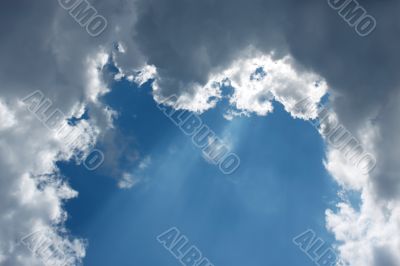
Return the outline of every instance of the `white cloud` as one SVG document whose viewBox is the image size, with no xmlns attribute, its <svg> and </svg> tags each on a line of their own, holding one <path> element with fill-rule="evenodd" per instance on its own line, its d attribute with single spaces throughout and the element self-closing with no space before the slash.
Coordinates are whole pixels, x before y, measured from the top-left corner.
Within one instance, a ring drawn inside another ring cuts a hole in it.
<svg viewBox="0 0 400 266">
<path fill-rule="evenodd" d="M 273 54 L 267 54 L 256 53 L 248 57 L 234 61 L 231 66 L 219 75 L 223 78 L 228 78 L 231 86 L 235 89 L 232 96 L 229 100 L 232 105 L 241 112 L 248 113 L 253 113 L 263 116 L 273 111 L 272 100 L 276 100 L 284 105 L 286 111 L 297 117 L 301 115 L 295 110 L 295 104 L 304 98 L 308 98 L 315 103 L 319 102 L 322 96 L 326 94 L 327 90 L 327 86 L 324 80 L 316 74 L 309 72 L 301 71 L 294 68 L 293 59 L 289 56 L 279 59 L 274 59 Z"/>
<path fill-rule="evenodd" d="M 296 103 L 303 99 L 307 98 L 316 105 L 327 92 L 327 85 L 323 78 L 314 73 L 300 70 L 294 67 L 293 60 L 290 56 L 286 56 L 280 59 L 274 58 L 273 54 L 263 54 L 250 48 L 239 59 L 234 61 L 227 68 L 211 74 L 205 86 L 201 86 L 198 84 L 193 84 L 182 93 L 177 95 L 178 99 L 174 106 L 178 109 L 186 109 L 192 111 L 201 113 L 216 106 L 217 102 L 223 98 L 221 88 L 228 86 L 232 87 L 234 91 L 232 95 L 228 96 L 229 102 L 235 109 L 230 109 L 224 115 L 226 119 L 231 119 L 235 116 L 248 115 L 252 113 L 263 116 L 273 111 L 272 101 L 275 100 L 283 104 L 285 108 L 292 116 L 302 118 L 311 118 L 314 114 L 307 114 L 301 113 L 295 108 Z M 155 100 L 160 103 L 169 98 L 162 96 L 158 83 L 157 75 L 153 90 Z"/>
<path fill-rule="evenodd" d="M 145 157 L 141 159 L 138 163 L 137 168 L 130 172 L 123 172 L 121 177 L 118 180 L 117 186 L 122 189 L 129 189 L 145 179 L 143 175 L 144 171 L 151 165 L 151 157 L 149 156 L 145 156 Z"/>
<path fill-rule="evenodd" d="M 59 231 L 65 230 L 62 225 L 67 216 L 63 209 L 63 201 L 77 196 L 77 192 L 71 189 L 67 183 L 61 179 L 54 163 L 60 156 L 60 151 L 64 150 L 63 143 L 58 140 L 52 132 L 16 101 L 10 107 L 15 114 L 15 118 L 19 126 L 12 130 L 8 130 L 2 133 L 2 138 L 0 142 L 0 166 L 2 170 L 0 176 L 0 208 L 2 215 L 0 219 L 0 254 L 5 265 L 43 265 L 39 258 L 35 257 L 31 251 L 18 242 L 22 237 L 37 230 L 45 228 L 57 236 Z M 84 242 L 77 238 L 67 237 L 67 238 L 59 236 L 58 239 L 68 246 L 74 247 L 67 252 L 76 265 L 85 254 L 85 247 Z"/>
<path fill-rule="evenodd" d="M 348 202 L 344 201 L 337 205 L 338 211 L 327 210 L 327 227 L 335 234 L 336 238 L 339 242 L 339 249 L 342 259 L 351 265 L 361 266 L 364 265 L 371 265 L 378 266 L 383 265 L 394 266 L 399 265 L 400 257 L 398 250 L 400 249 L 400 237 L 398 233 L 400 229 L 400 205 L 396 202 L 382 202 L 373 197 L 373 193 L 366 188 L 364 188 L 362 193 L 360 210 L 358 210 Z"/>
<path fill-rule="evenodd" d="M 105 51 L 101 51 L 94 56 L 87 58 L 87 73 L 86 71 L 87 78 L 87 83 L 86 88 L 87 98 L 94 102 L 94 103 L 98 101 L 98 98 L 108 92 L 110 91 L 102 81 L 101 76 L 101 71 L 103 66 L 107 63 L 109 56 Z"/>
<path fill-rule="evenodd" d="M 193 93 L 188 92 L 177 95 L 178 98 L 176 102 L 172 103 L 167 102 L 171 95 L 164 96 L 161 92 L 162 92 L 159 85 L 160 78 L 156 76 L 156 79 L 153 85 L 153 93 L 155 101 L 159 103 L 169 104 L 174 105 L 176 109 L 184 109 L 199 113 L 201 113 L 211 108 L 215 107 L 219 99 L 221 99 L 221 95 L 220 84 L 215 82 L 214 78 L 210 78 L 209 82 L 203 86 L 197 83 L 193 83 L 189 86 Z"/>
<path fill-rule="evenodd" d="M 132 174 L 128 173 L 123 173 L 122 177 L 119 180 L 117 184 L 120 189 L 129 189 L 133 187 L 137 182 L 137 180 Z"/>
<path fill-rule="evenodd" d="M 6 104 L 1 101 L 0 102 L 0 131 L 4 129 L 7 129 L 15 125 L 16 123 L 16 121 L 13 113 L 8 108 Z"/>
<path fill-rule="evenodd" d="M 107 92 L 107 88 L 101 80 L 100 72 L 107 58 L 105 50 L 97 44 L 99 38 L 91 38 L 56 2 L 44 3 L 17 0 L 12 3 L 5 2 L 1 4 L 0 11 L 2 23 L 0 23 L 0 37 L 8 40 L 0 43 L 0 76 L 2 91 L 0 102 L 0 129 L 1 133 L 0 146 L 0 213 L 0 260 L 2 265 L 44 265 L 43 261 L 20 242 L 21 238 L 36 231 L 44 229 L 54 236 L 54 240 L 71 261 L 66 265 L 79 265 L 85 255 L 86 244 L 84 240 L 73 236 L 66 230 L 64 223 L 68 216 L 64 209 L 65 201 L 78 196 L 78 192 L 72 189 L 59 172 L 55 164 L 57 160 L 66 160 L 71 158 L 73 151 L 55 131 L 50 130 L 30 112 L 26 108 L 21 99 L 36 90 L 40 90 L 52 103 L 51 110 L 58 109 L 68 118 L 81 115 L 86 108 L 90 110 L 90 120 L 80 120 L 77 126 L 83 134 L 77 146 L 86 154 L 101 134 L 112 125 L 112 110 L 108 109 L 98 101 L 98 96 Z M 4 36 L 10 29 L 9 21 L 13 21 L 13 34 Z M 15 17 L 9 18 L 7 14 L 9 8 L 13 8 Z M 18 10 L 14 7 L 24 8 Z"/>
<path fill-rule="evenodd" d="M 338 247 L 342 259 L 351 265 L 360 266 L 379 266 L 383 265 L 394 266 L 400 265 L 400 256 L 398 251 L 400 247 L 400 202 L 398 197 L 391 197 L 389 193 L 380 191 L 380 186 L 386 182 L 386 174 L 391 172 L 381 167 L 389 162 L 386 155 L 382 156 L 382 144 L 388 140 L 382 140 L 382 133 L 388 125 L 377 123 L 365 122 L 366 126 L 360 127 L 354 133 L 360 141 L 364 149 L 374 154 L 378 163 L 376 168 L 368 174 L 363 173 L 353 165 L 345 160 L 339 151 L 328 147 L 325 166 L 332 176 L 342 187 L 344 195 L 352 191 L 361 194 L 360 202 L 355 204 L 343 197 L 337 205 L 337 210 L 326 210 L 327 228 L 332 231 L 339 242 Z M 396 142 L 391 142 L 394 148 L 398 146 Z M 394 189 L 395 180 L 390 180 Z"/>
<path fill-rule="evenodd" d="M 106 129 L 110 122 L 101 125 L 100 121 L 108 118 L 84 120 L 80 120 L 74 127 L 67 124 L 65 120 L 61 123 L 65 126 L 61 131 L 50 130 L 32 112 L 28 111 L 27 106 L 21 101 L 21 97 L 10 96 L 6 99 L 0 99 L 1 118 L 4 122 L 2 136 L 0 143 L 0 166 L 2 170 L 0 174 L 0 210 L 3 215 L 0 218 L 0 251 L 2 263 L 6 265 L 44 265 L 41 258 L 19 242 L 24 236 L 44 228 L 50 234 L 54 235 L 55 244 L 66 254 L 69 265 L 79 265 L 85 254 L 85 242 L 81 239 L 70 236 L 63 225 L 68 215 L 63 208 L 65 201 L 79 195 L 64 181 L 55 164 L 59 160 L 67 160 L 73 157 L 75 149 L 81 150 L 84 154 L 89 152 L 101 131 Z M 95 87 L 101 87 L 100 82 L 89 82 L 95 78 L 89 75 L 87 82 L 92 89 L 85 101 L 76 98 L 76 103 L 68 109 L 57 97 L 50 107 L 51 111 L 63 106 L 67 111 L 61 119 L 65 119 L 75 115 L 79 117 L 87 105 L 97 105 L 97 108 L 107 110 L 98 103 L 90 103 L 103 91 Z M 67 145 L 63 136 L 74 128 L 78 129 L 81 136 L 74 145 Z M 89 72 L 94 74 L 98 70 L 98 65 L 88 63 L 87 68 Z M 45 90 L 44 97 L 51 97 L 52 93 Z M 76 95 L 69 95 L 70 99 Z"/>
<path fill-rule="evenodd" d="M 146 156 L 139 164 L 138 167 L 140 170 L 144 170 L 148 168 L 150 166 L 151 162 L 151 158 L 150 156 Z"/>
</svg>

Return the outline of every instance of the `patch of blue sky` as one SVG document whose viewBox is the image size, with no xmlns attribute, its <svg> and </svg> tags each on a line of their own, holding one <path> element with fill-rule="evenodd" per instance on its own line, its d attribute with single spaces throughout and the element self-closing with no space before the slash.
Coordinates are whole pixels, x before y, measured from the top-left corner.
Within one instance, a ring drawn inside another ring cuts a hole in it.
<svg viewBox="0 0 400 266">
<path fill-rule="evenodd" d="M 120 114 L 115 123 L 121 134 L 121 141 L 132 137 L 136 140 L 129 143 L 131 149 L 137 149 L 142 157 L 151 156 L 151 165 L 141 173 L 146 177 L 129 190 L 118 189 L 115 180 L 101 171 L 90 172 L 69 162 L 61 164 L 62 174 L 73 177 L 70 184 L 80 193 L 78 198 L 68 202 L 66 208 L 70 216 L 67 225 L 74 234 L 89 239 L 89 244 L 84 265 L 133 265 L 148 266 L 161 265 L 165 266 L 181 264 L 157 242 L 156 236 L 173 226 L 179 228 L 201 251 L 215 265 L 243 266 L 274 265 L 312 265 L 311 260 L 292 243 L 292 238 L 310 228 L 328 243 L 332 243 L 333 238 L 325 229 L 325 209 L 332 207 L 336 201 L 337 186 L 323 168 L 324 145 L 317 131 L 308 122 L 292 119 L 280 104 L 274 103 L 274 112 L 266 117 L 252 116 L 225 120 L 222 115 L 228 104 L 224 100 L 215 108 L 201 115 L 202 120 L 220 136 L 228 136 L 234 151 L 241 158 L 241 165 L 235 173 L 228 176 L 224 175 L 213 165 L 204 160 L 199 149 L 166 117 L 160 112 L 152 98 L 150 82 L 139 88 L 126 81 L 113 82 L 113 90 L 102 99 Z M 132 165 L 125 168 L 135 170 Z"/>
</svg>

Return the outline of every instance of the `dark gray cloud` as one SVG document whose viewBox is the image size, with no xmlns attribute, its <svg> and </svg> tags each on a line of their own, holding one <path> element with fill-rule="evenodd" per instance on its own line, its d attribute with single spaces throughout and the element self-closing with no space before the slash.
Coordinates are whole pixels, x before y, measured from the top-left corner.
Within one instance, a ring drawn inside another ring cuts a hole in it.
<svg viewBox="0 0 400 266">
<path fill-rule="evenodd" d="M 278 29 L 284 21 L 284 17 L 278 17 L 282 12 L 276 13 L 279 1 L 214 1 L 210 0 L 204 1 L 188 1 L 180 0 L 164 2 L 165 1 L 141 1 L 138 5 L 138 20 L 135 38 L 141 50 L 148 57 L 148 63 L 156 65 L 161 78 L 160 86 L 168 93 L 178 90 L 190 90 L 190 83 L 206 83 L 210 72 L 225 67 L 240 55 L 247 46 L 253 45 L 266 51 L 273 50 L 280 51 L 285 48 L 284 40 Z"/>
<path fill-rule="evenodd" d="M 17 0 L 15 1 L 1 1 L 0 6 L 0 59 L 0 76 L 2 96 L 23 96 L 35 89 L 39 89 L 48 92 L 53 99 L 66 110 L 78 100 L 84 100 L 86 90 L 88 85 L 87 81 L 88 59 L 94 57 L 102 50 L 108 53 L 116 40 L 125 40 L 129 44 L 129 39 L 124 36 L 130 36 L 134 19 L 132 1 L 121 0 L 113 1 L 98 0 L 89 2 L 95 7 L 99 14 L 105 17 L 108 22 L 107 30 L 97 37 L 90 36 L 86 30 L 78 24 L 70 14 L 59 5 L 58 0 L 50 1 L 41 1 Z M 134 66 L 140 62 L 138 53 L 126 55 L 136 59 L 130 61 L 129 67 Z M 134 52 L 133 45 L 131 45 L 130 53 Z"/>
<path fill-rule="evenodd" d="M 362 38 L 324 1 L 309 0 L 305 1 L 260 1 L 256 0 L 244 1 L 188 1 L 184 0 L 162 1 L 140 1 L 139 17 L 134 38 L 151 63 L 157 65 L 164 79 L 174 79 L 183 82 L 205 82 L 210 71 L 227 64 L 237 57 L 246 46 L 251 45 L 263 51 L 289 52 L 305 66 L 325 76 L 335 89 L 347 94 L 353 99 L 361 90 L 366 97 L 357 105 L 357 113 L 363 113 L 371 101 L 381 101 L 388 97 L 384 91 L 391 90 L 398 80 L 396 73 L 399 61 L 396 45 L 400 40 L 396 33 L 399 25 L 395 23 L 400 4 L 394 0 L 381 2 L 359 1 L 378 20 L 378 28 L 369 36 Z"/>
</svg>

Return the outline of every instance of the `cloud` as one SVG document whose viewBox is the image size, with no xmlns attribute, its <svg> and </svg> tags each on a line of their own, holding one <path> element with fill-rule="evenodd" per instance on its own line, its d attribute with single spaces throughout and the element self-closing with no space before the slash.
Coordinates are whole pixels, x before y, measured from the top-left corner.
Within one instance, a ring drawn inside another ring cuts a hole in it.
<svg viewBox="0 0 400 266">
<path fill-rule="evenodd" d="M 150 156 L 146 156 L 139 164 L 138 167 L 140 170 L 144 170 L 148 168 L 150 166 L 151 162 L 151 158 Z"/>
<path fill-rule="evenodd" d="M 9 110 L 6 104 L 1 101 L 0 102 L 0 130 L 2 130 L 15 126 L 16 122 L 15 117 L 11 110 Z"/>
<path fill-rule="evenodd" d="M 80 239 L 71 237 L 62 225 L 67 216 L 62 207 L 65 201 L 78 195 L 60 175 L 55 165 L 57 159 L 65 159 L 71 157 L 72 151 L 67 149 L 62 141 L 52 131 L 48 129 L 18 101 L 13 101 L 6 107 L 13 111 L 17 125 L 2 130 L 2 138 L 0 142 L 0 166 L 2 170 L 0 176 L 0 208 L 2 215 L 0 219 L 0 251 L 2 264 L 9 265 L 40 265 L 44 263 L 28 249 L 19 242 L 24 236 L 44 228 L 56 236 L 60 247 L 70 260 L 78 265 L 85 253 L 85 243 Z M 60 232 L 64 232 L 62 238 Z M 67 251 L 65 247 L 70 247 Z"/>
<path fill-rule="evenodd" d="M 68 160 L 72 158 L 74 147 L 66 145 L 64 140 L 58 136 L 55 131 L 48 129 L 33 113 L 28 111 L 21 99 L 39 89 L 51 102 L 51 110 L 60 110 L 66 118 L 79 117 L 84 110 L 88 110 L 91 119 L 79 121 L 76 126 L 82 129 L 82 137 L 77 148 L 85 154 L 108 128 L 112 127 L 112 111 L 99 101 L 99 96 L 107 92 L 107 86 L 102 82 L 101 73 L 109 54 L 108 47 L 113 47 L 109 38 L 115 34 L 116 24 L 101 36 L 94 38 L 90 36 L 58 5 L 57 1 L 46 2 L 35 2 L 23 0 L 3 1 L 0 5 L 0 38 L 4 41 L 0 42 L 0 78 L 1 82 L 0 111 L 0 129 L 1 133 L 0 148 L 0 213 L 0 265 L 44 265 L 41 259 L 19 241 L 27 235 L 44 229 L 52 236 L 55 243 L 67 257 L 68 265 L 79 265 L 85 255 L 86 242 L 78 237 L 72 236 L 65 227 L 64 223 L 68 216 L 64 209 L 64 205 L 67 200 L 78 196 L 78 192 L 72 189 L 58 170 L 55 163 L 60 160 Z M 113 17 L 124 11 L 113 10 L 110 14 L 105 14 L 112 21 Z M 100 1 L 95 6 L 101 10 L 107 10 L 107 4 Z"/>
<path fill-rule="evenodd" d="M 150 166 L 151 162 L 151 157 L 149 156 L 145 156 L 144 158 L 139 161 L 136 168 L 130 172 L 123 172 L 121 177 L 118 180 L 117 186 L 122 189 L 129 189 L 145 179 L 145 177 L 143 177 L 144 170 L 145 170 Z"/>
<path fill-rule="evenodd" d="M 117 184 L 120 189 L 128 189 L 132 188 L 137 181 L 135 177 L 131 174 L 127 173 L 124 173 L 121 178 L 118 182 Z"/>
<path fill-rule="evenodd" d="M 225 85 L 226 84 L 233 89 L 232 95 L 226 96 L 233 107 L 231 114 L 239 113 L 248 115 L 252 113 L 263 116 L 273 111 L 272 101 L 279 101 L 290 114 L 294 117 L 305 118 L 309 119 L 316 115 L 315 113 L 304 114 L 297 111 L 296 104 L 305 98 L 309 99 L 311 104 L 317 104 L 327 91 L 327 86 L 325 81 L 319 76 L 314 73 L 295 69 L 293 59 L 289 56 L 279 59 L 274 59 L 272 54 L 263 54 L 259 52 L 249 51 L 246 57 L 236 60 L 227 68 L 217 75 L 219 79 L 219 84 Z"/>
<path fill-rule="evenodd" d="M 342 258 L 351 265 L 399 265 L 400 257 L 398 251 L 400 247 L 400 238 L 398 233 L 400 229 L 399 220 L 400 207 L 398 203 L 394 202 L 389 203 L 385 202 L 377 202 L 372 193 L 366 189 L 362 194 L 362 202 L 359 210 L 357 210 L 346 200 L 338 204 L 338 211 L 334 212 L 330 210 L 327 211 L 327 227 L 333 231 L 340 244 L 339 249 Z"/>
</svg>

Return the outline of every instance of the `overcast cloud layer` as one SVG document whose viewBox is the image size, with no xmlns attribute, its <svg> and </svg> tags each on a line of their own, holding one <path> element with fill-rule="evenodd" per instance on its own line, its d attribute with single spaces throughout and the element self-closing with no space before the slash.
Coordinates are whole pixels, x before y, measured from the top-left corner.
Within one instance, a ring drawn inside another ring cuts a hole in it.
<svg viewBox="0 0 400 266">
<path fill-rule="evenodd" d="M 327 90 L 330 94 L 330 100 L 339 121 L 349 129 L 377 159 L 377 167 L 366 177 L 354 170 L 332 147 L 327 146 L 326 168 L 345 190 L 357 190 L 363 195 L 360 208 L 351 205 L 344 196 L 336 211 L 327 210 L 327 226 L 336 236 L 342 258 L 351 265 L 400 265 L 400 201 L 398 197 L 400 190 L 399 166 L 400 134 L 398 119 L 400 111 L 399 78 L 400 60 L 398 50 L 400 42 L 398 14 L 400 10 L 400 2 L 392 0 L 378 1 L 358 1 L 377 20 L 377 28 L 368 37 L 360 37 L 325 1 L 257 0 L 208 0 L 202 1 L 182 0 L 90 1 L 108 21 L 107 31 L 94 39 L 60 7 L 57 1 L 41 1 L 17 0 L 0 3 L 0 122 L 1 140 L 0 211 L 7 214 L 0 217 L 0 263 L 7 265 L 34 265 L 38 263 L 31 254 L 14 243 L 33 225 L 62 229 L 63 214 L 62 201 L 77 195 L 65 183 L 50 183 L 47 190 L 39 190 L 34 184 L 40 181 L 29 176 L 50 173 L 59 181 L 54 163 L 62 150 L 64 159 L 69 156 L 52 134 L 28 113 L 18 99 L 40 88 L 65 114 L 74 115 L 85 106 L 93 112 L 89 123 L 94 136 L 98 137 L 112 126 L 111 111 L 96 99 L 108 90 L 98 73 L 110 57 L 127 77 L 148 64 L 156 68 L 148 67 L 144 80 L 155 75 L 154 98 L 159 101 L 173 93 L 180 96 L 181 107 L 201 112 L 213 107 L 221 97 L 220 87 L 228 77 L 235 92 L 229 97 L 233 108 L 226 117 L 231 119 L 240 114 L 266 115 L 272 111 L 269 101 L 274 99 L 282 103 L 293 116 L 307 120 L 311 118 L 297 113 L 292 109 L 294 102 L 310 96 L 316 104 Z M 250 76 L 260 66 L 267 74 L 261 79 L 248 84 L 240 75 Z M 72 254 L 79 261 L 84 255 L 84 241 L 65 239 L 75 245 L 76 253 Z M 112 50 L 117 41 L 124 48 L 119 53 Z M 24 197 L 29 189 L 29 201 Z M 40 146 L 43 154 L 36 154 Z M 12 222 L 19 216 L 17 225 Z M 40 202 L 31 207 L 30 202 Z"/>
</svg>

